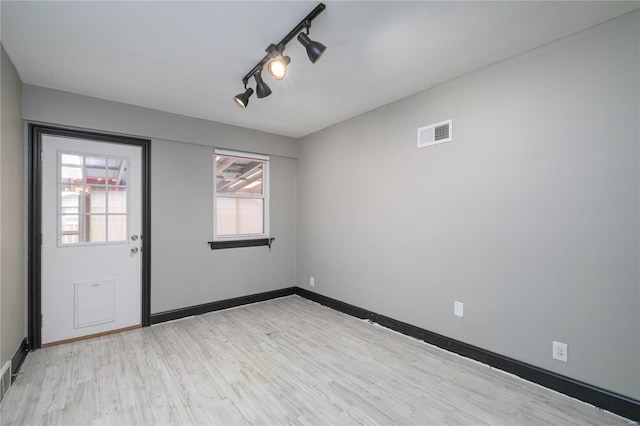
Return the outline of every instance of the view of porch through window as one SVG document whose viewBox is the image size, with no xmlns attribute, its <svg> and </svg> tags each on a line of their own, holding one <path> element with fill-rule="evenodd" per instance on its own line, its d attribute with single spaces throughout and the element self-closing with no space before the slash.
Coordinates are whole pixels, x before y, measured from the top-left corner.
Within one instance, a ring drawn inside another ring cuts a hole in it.
<svg viewBox="0 0 640 426">
<path fill-rule="evenodd" d="M 230 238 L 237 236 L 249 237 L 262 236 L 266 234 L 266 216 L 267 202 L 266 179 L 268 163 L 268 158 L 250 154 L 245 154 L 226 151 L 216 151 L 214 167 L 215 171 L 215 237 Z"/>
<path fill-rule="evenodd" d="M 119 242 L 127 241 L 127 160 L 122 158 L 111 158 L 60 152 L 58 156 L 59 164 L 59 197 L 58 201 L 59 211 L 58 233 L 59 245 L 72 245 Z"/>
</svg>

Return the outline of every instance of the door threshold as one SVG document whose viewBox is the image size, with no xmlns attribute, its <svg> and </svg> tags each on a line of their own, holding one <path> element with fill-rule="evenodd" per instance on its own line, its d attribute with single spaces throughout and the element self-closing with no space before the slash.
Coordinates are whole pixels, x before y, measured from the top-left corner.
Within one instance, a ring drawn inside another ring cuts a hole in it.
<svg viewBox="0 0 640 426">
<path fill-rule="evenodd" d="M 80 341 L 103 336 L 141 328 L 141 325 L 133 325 L 135 326 L 130 326 L 122 328 L 107 331 L 88 335 L 58 341 L 42 344 L 41 347 L 43 348 Z"/>
</svg>

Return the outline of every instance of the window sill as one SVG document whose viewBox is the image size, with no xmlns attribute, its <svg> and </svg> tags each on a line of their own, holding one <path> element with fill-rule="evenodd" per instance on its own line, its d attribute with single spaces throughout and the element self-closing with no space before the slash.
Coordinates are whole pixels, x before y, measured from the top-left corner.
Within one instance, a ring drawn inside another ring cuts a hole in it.
<svg viewBox="0 0 640 426">
<path fill-rule="evenodd" d="M 210 246 L 211 250 L 223 249 L 234 248 L 251 247 L 260 246 L 268 246 L 270 250 L 272 242 L 276 238 L 263 238 L 261 239 L 232 240 L 222 241 L 209 241 L 208 243 Z"/>
</svg>

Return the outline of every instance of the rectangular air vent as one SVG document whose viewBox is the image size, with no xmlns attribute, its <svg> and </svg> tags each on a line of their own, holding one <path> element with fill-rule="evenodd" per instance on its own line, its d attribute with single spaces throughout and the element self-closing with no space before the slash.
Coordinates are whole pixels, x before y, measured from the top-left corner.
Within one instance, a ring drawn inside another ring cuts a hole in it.
<svg viewBox="0 0 640 426">
<path fill-rule="evenodd" d="M 417 145 L 419 148 L 441 143 L 452 141 L 452 119 L 418 128 L 418 138 Z"/>
</svg>

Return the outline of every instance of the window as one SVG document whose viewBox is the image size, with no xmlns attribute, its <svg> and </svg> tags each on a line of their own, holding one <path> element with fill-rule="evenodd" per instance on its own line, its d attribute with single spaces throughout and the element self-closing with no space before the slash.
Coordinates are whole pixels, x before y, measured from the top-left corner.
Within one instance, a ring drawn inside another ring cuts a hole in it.
<svg viewBox="0 0 640 426">
<path fill-rule="evenodd" d="M 269 233 L 268 210 L 268 175 L 269 157 L 260 155 L 221 150 L 215 150 L 214 167 L 215 192 L 214 201 L 214 241 L 237 240 L 268 238 Z"/>
<path fill-rule="evenodd" d="M 72 246 L 92 244 L 119 243 L 127 242 L 127 159 L 121 158 L 58 152 L 58 246 Z"/>
</svg>

